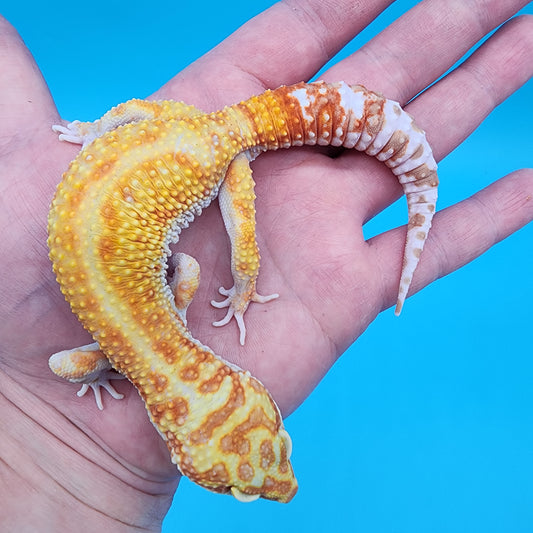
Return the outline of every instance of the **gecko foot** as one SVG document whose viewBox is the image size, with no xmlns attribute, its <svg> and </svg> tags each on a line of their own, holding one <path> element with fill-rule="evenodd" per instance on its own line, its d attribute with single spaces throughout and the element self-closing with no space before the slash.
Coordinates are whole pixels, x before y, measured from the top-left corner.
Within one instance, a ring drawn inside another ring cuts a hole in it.
<svg viewBox="0 0 533 533">
<path fill-rule="evenodd" d="M 83 136 L 78 126 L 81 122 L 76 120 L 70 123 L 66 126 L 60 125 L 53 125 L 52 129 L 55 133 L 59 133 L 59 140 L 76 144 L 83 144 L 84 140 Z"/>
<path fill-rule="evenodd" d="M 223 287 L 219 287 L 219 293 L 227 297 L 221 301 L 211 301 L 211 305 L 217 308 L 229 308 L 224 318 L 218 321 L 213 322 L 213 326 L 218 327 L 228 324 L 232 318 L 235 318 L 240 332 L 239 340 L 241 345 L 245 344 L 246 328 L 244 322 L 244 314 L 247 309 L 250 302 L 265 303 L 270 301 L 279 297 L 279 294 L 275 293 L 270 295 L 261 295 L 254 291 L 251 296 L 249 296 L 239 293 L 234 286 L 228 290 Z"/>
<path fill-rule="evenodd" d="M 82 122 L 76 119 L 65 126 L 61 125 L 53 125 L 52 129 L 54 132 L 59 134 L 58 140 L 68 142 L 74 144 L 80 144 L 84 148 L 103 133 L 105 133 L 98 130 L 99 125 L 98 123 L 86 122 Z"/>
<path fill-rule="evenodd" d="M 94 393 L 96 403 L 99 409 L 103 411 L 103 405 L 102 401 L 101 388 L 103 388 L 115 399 L 123 399 L 125 396 L 117 391 L 110 382 L 111 379 L 124 379 L 124 376 L 113 371 L 108 371 L 100 374 L 97 379 L 89 383 L 83 383 L 81 389 L 77 392 L 77 396 L 80 397 L 84 396 L 90 388 Z"/>
</svg>

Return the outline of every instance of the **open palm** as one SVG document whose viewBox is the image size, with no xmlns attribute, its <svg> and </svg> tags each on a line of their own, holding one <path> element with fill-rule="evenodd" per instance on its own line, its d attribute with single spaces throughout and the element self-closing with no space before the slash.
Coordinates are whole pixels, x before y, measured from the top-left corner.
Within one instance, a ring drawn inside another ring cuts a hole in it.
<svg viewBox="0 0 533 533">
<path fill-rule="evenodd" d="M 119 402 L 104 397 L 106 408 L 102 414 L 88 398 L 76 399 L 73 385 L 61 382 L 48 371 L 47 358 L 53 352 L 91 342 L 62 298 L 51 271 L 46 248 L 46 218 L 54 188 L 78 148 L 58 142 L 50 127 L 60 119 L 44 82 L 15 31 L 4 21 L 0 23 L 0 163 L 3 297 L 0 302 L 0 399 L 4 422 L 16 444 L 21 418 L 28 419 L 35 445 L 17 451 L 9 462 L 15 465 L 9 475 L 17 476 L 28 462 L 39 465 L 39 483 L 45 494 L 52 483 L 59 483 L 89 518 L 95 518 L 88 509 L 98 509 L 102 525 L 107 517 L 154 529 L 167 509 L 178 481 L 165 446 L 149 422 L 142 401 L 127 381 L 116 385 L 127 397 Z M 266 384 L 286 415 L 301 403 L 341 353 L 364 331 L 379 312 L 395 303 L 406 228 L 398 228 L 365 242 L 361 226 L 400 196 L 401 190 L 388 168 L 359 153 L 302 148 L 262 155 L 253 165 L 257 184 L 258 238 L 263 262 L 258 287 L 261 293 L 279 292 L 280 298 L 263 306 L 252 305 L 246 314 L 247 344 L 241 348 L 234 323 L 221 329 L 210 326 L 222 313 L 208 306 L 220 285 L 230 286 L 229 245 L 217 207 L 210 207 L 183 235 L 178 248 L 198 258 L 202 271 L 202 284 L 188 314 L 192 333 L 218 354 L 248 369 Z M 272 87 L 310 78 L 327 60 L 389 3 L 369 0 L 367 14 L 352 13 L 354 2 L 337 0 L 324 11 L 319 1 L 279 3 L 244 27 L 217 48 L 170 81 L 153 97 L 183 100 L 209 112 Z M 455 3 L 423 2 L 355 54 L 330 69 L 321 78 L 363 84 L 405 104 L 434 81 L 486 33 L 528 3 L 516 0 L 484 0 L 447 17 L 448 26 L 436 22 L 454 11 Z M 502 27 L 467 63 L 428 89 L 406 107 L 426 131 L 438 161 L 470 134 L 493 108 L 531 77 L 532 71 L 533 28 L 531 18 L 519 18 Z M 411 290 L 417 290 L 471 260 L 533 218 L 530 196 L 533 192 L 533 172 L 525 169 L 510 175 L 465 202 L 438 213 Z M 71 461 L 70 478 L 58 480 L 60 464 Z M 264 40 L 271 26 L 280 28 L 275 45 Z M 291 61 L 291 42 L 298 42 L 299 61 Z M 424 34 L 433 37 L 411 53 Z M 124 500 L 117 511 L 117 485 Z M 458 246 L 455 234 L 465 235 Z M 106 496 L 115 494 L 112 506 Z"/>
</svg>

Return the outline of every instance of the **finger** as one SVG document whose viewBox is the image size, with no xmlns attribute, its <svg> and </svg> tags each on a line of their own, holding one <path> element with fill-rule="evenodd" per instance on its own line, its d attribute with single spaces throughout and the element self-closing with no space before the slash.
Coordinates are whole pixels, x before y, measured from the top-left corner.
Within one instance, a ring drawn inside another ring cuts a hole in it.
<svg viewBox="0 0 533 533">
<path fill-rule="evenodd" d="M 410 294 L 413 294 L 430 283 L 460 268 L 482 254 L 494 245 L 533 220 L 533 169 L 525 169 L 515 172 L 501 179 L 467 199 L 436 214 L 433 228 L 429 235 L 419 266 L 414 276 Z M 403 240 L 405 236 L 405 228 L 397 228 L 368 241 L 377 259 L 380 271 L 383 275 L 382 309 L 388 308 L 395 302 L 398 280 L 400 274 Z"/>
<path fill-rule="evenodd" d="M 237 101 L 265 89 L 309 79 L 337 52 L 390 4 L 392 0 L 368 0 L 364 1 L 340 0 L 325 2 L 321 0 L 287 0 L 275 4 L 269 9 L 249 21 L 214 49 L 183 71 L 156 93 L 157 97 L 165 97 L 196 98 L 202 102 L 192 102 L 207 110 Z"/>
<path fill-rule="evenodd" d="M 2 104 L 0 108 L 0 127 L 2 131 L 2 138 L 7 141 L 18 131 L 32 131 L 41 117 L 49 117 L 55 110 L 55 106 L 42 76 L 30 53 L 18 33 L 4 18 L 0 16 L 0 94 L 2 94 Z"/>
<path fill-rule="evenodd" d="M 511 20 L 482 45 L 468 60 L 409 104 L 406 109 L 416 117 L 417 122 L 426 132 L 436 158 L 439 161 L 454 149 L 479 126 L 491 111 L 529 80 L 533 73 L 533 16 L 522 16 Z M 366 222 L 398 198 L 403 193 L 391 173 L 381 171 L 376 167 L 361 193 L 363 209 L 362 217 Z M 345 159 L 343 166 L 358 165 L 353 153 L 347 151 L 339 159 Z M 447 183 L 446 176 L 441 176 L 441 183 Z M 494 132 L 499 136 L 501 132 Z"/>
<path fill-rule="evenodd" d="M 332 81 L 343 80 L 354 83 L 360 83 L 404 104 L 446 72 L 455 63 L 475 44 L 492 30 L 514 15 L 528 2 L 524 0 L 485 0 L 474 2 L 466 2 L 462 0 L 452 0 L 445 2 L 441 0 L 425 0 L 403 15 L 354 54 L 325 72 L 324 79 Z"/>
<path fill-rule="evenodd" d="M 477 128 L 482 121 L 500 104 L 530 79 L 533 74 L 533 16 L 525 15 L 511 20 L 497 32 L 465 62 L 458 68 L 415 100 L 407 108 L 411 114 L 419 117 L 431 143 L 437 160 L 441 159 L 454 149 Z M 522 111 L 531 113 L 531 108 L 527 106 Z"/>
</svg>

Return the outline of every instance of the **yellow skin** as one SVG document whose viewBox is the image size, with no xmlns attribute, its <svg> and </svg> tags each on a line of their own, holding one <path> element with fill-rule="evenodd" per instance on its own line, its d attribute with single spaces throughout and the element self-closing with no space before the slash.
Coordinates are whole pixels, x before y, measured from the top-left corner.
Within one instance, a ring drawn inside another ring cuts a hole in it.
<svg viewBox="0 0 533 533">
<path fill-rule="evenodd" d="M 83 144 L 83 149 L 70 166 L 57 189 L 49 217 L 49 252 L 61 290 L 79 319 L 97 343 L 53 355 L 50 361 L 51 369 L 69 380 L 84 383 L 83 394 L 89 383 L 96 392 L 101 385 L 111 392 L 109 368 L 117 370 L 134 384 L 145 403 L 152 422 L 166 442 L 173 460 L 183 474 L 209 490 L 232 494 L 245 502 L 260 496 L 287 503 L 298 489 L 289 460 L 291 444 L 277 407 L 266 388 L 248 373 L 224 361 L 192 336 L 186 327 L 186 311 L 198 284 L 198 269 L 191 257 L 182 256 L 176 261 L 174 277 L 168 284 L 166 259 L 181 230 L 218 195 L 232 250 L 233 288 L 220 291 L 228 298 L 213 305 L 229 308 L 225 318 L 214 325 L 223 325 L 235 316 L 243 345 L 245 339 L 244 314 L 250 302 L 267 302 L 278 295 L 261 296 L 255 291 L 260 259 L 255 236 L 254 185 L 249 164 L 261 151 L 306 144 L 327 144 L 362 150 L 385 162 L 400 180 L 408 199 L 409 223 L 397 309 L 401 310 L 436 208 L 437 168 L 423 133 L 397 104 L 356 85 L 316 83 L 279 88 L 213 114 L 204 114 L 193 107 L 171 101 L 151 102 L 135 100 L 119 105 L 94 123 L 73 123 L 66 127 L 55 127 L 63 140 Z"/>
</svg>

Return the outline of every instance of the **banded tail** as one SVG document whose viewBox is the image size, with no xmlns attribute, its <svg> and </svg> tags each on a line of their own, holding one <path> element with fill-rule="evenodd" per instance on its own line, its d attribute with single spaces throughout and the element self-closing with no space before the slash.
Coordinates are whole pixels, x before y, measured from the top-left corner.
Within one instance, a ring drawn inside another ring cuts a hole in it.
<svg viewBox="0 0 533 533">
<path fill-rule="evenodd" d="M 329 145 L 362 151 L 385 163 L 398 178 L 407 199 L 409 217 L 403 263 L 395 314 L 399 315 L 406 297 L 435 213 L 438 181 L 437 166 L 424 132 L 414 122 L 412 117 L 401 108 L 399 103 L 385 98 L 359 85 L 350 86 L 343 82 L 331 84 L 323 82 L 313 82 L 281 87 L 252 98 L 233 107 L 246 115 L 253 125 L 256 146 L 261 150 L 284 148 L 304 145 Z"/>
</svg>

